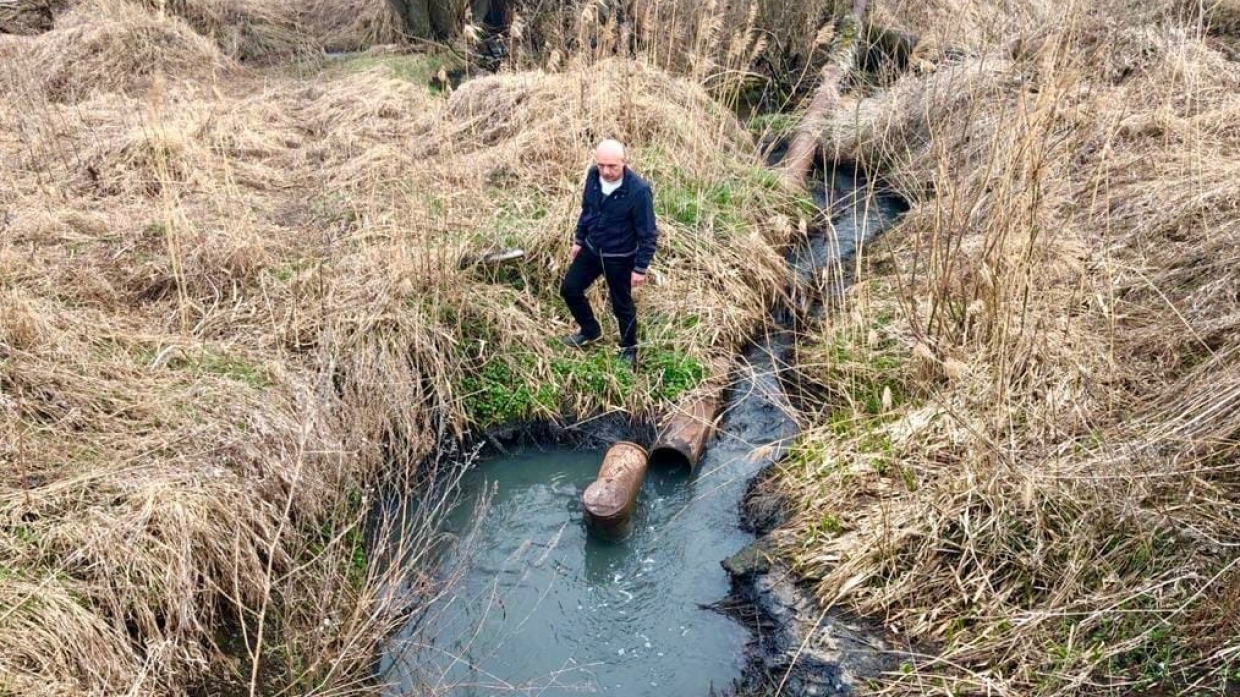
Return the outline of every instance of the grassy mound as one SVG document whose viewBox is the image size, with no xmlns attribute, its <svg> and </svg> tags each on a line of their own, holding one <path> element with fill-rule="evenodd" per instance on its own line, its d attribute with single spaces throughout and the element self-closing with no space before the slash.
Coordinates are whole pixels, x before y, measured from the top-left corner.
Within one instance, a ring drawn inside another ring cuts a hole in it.
<svg viewBox="0 0 1240 697">
<path fill-rule="evenodd" d="M 289 3 L 265 0 L 139 0 L 136 2 L 153 12 L 161 12 L 181 19 L 201 35 L 211 39 L 226 56 L 241 61 L 278 57 L 289 57 L 304 51 L 314 51 L 315 47 L 299 23 L 295 6 Z"/>
<path fill-rule="evenodd" d="M 42 34 L 34 40 L 31 53 L 21 76 L 11 76 L 10 80 L 31 79 L 49 100 L 71 104 L 98 92 L 118 92 L 139 93 L 148 88 L 153 77 L 161 75 L 187 81 L 209 83 L 220 73 L 234 68 L 214 44 L 174 17 L 152 15 L 123 0 L 92 0 L 78 4 L 58 20 L 56 30 Z"/>
<path fill-rule="evenodd" d="M 1190 13 L 1096 1 L 1047 26 L 1029 26 L 1019 13 L 1003 19 L 1028 28 L 993 51 L 925 77 L 909 77 L 841 117 L 827 138 L 838 151 L 885 168 L 916 205 L 842 305 L 843 315 L 802 354 L 802 370 L 821 402 L 820 427 L 803 439 L 784 472 L 790 490 L 801 492 L 801 515 L 784 540 L 803 571 L 818 579 L 821 598 L 879 616 L 942 657 L 913 662 L 893 686 L 906 693 L 1117 694 L 1151 690 L 1222 692 L 1234 675 L 1237 487 L 1236 285 L 1229 271 L 1240 239 L 1236 64 L 1202 41 Z"/>
<path fill-rule="evenodd" d="M 246 63 L 271 63 L 293 59 L 311 60 L 323 51 L 361 51 L 379 44 L 393 44 L 403 41 L 398 17 L 387 0 L 313 0 L 301 3 L 291 3 L 283 0 L 131 0 L 153 11 L 162 11 L 181 18 L 199 33 L 213 40 L 228 57 Z"/>
<path fill-rule="evenodd" d="M 89 24 L 68 23 L 41 37 L 19 37 L 55 61 L 50 68 L 0 103 L 0 178 L 7 190 L 0 242 L 0 456 L 8 463 L 0 483 L 0 690 L 42 693 L 178 694 L 203 685 L 305 693 L 345 686 L 369 665 L 371 650 L 401 609 L 432 591 L 420 561 L 389 571 L 367 563 L 358 531 L 380 476 L 448 497 L 452 477 L 420 461 L 447 434 L 490 423 L 621 409 L 647 414 L 704 378 L 710 357 L 731 350 L 760 323 L 784 278 L 777 248 L 795 233 L 804 204 L 761 169 L 748 136 L 698 88 L 635 62 L 611 61 L 554 74 L 524 73 L 488 78 L 446 95 L 402 79 L 404 56 L 358 68 L 338 63 L 310 79 L 283 71 L 240 71 L 178 18 L 102 3 Z M 611 347 L 572 353 L 553 340 L 572 329 L 555 289 L 566 264 L 581 182 L 594 142 L 611 134 L 632 144 L 636 167 L 655 181 L 664 242 L 655 264 L 662 282 L 641 292 L 646 367 L 635 376 L 616 364 Z M 496 268 L 460 263 L 511 245 L 527 251 L 521 264 Z M 419 559 L 431 543 L 429 518 L 402 550 L 383 550 L 389 558 Z M 378 589 L 410 588 L 402 603 Z"/>
<path fill-rule="evenodd" d="M 220 348 L 188 350 L 140 334 L 111 316 L 87 310 L 72 311 L 17 290 L 7 291 L 0 376 L 7 412 L 0 438 L 13 465 L 3 475 L 5 635 L 25 637 L 6 654 L 6 673 L 20 685 L 53 679 L 52 692 L 158 692 L 186 680 L 186 665 L 208 664 L 217 630 L 241 608 L 259 608 L 271 599 L 272 580 L 305 560 L 304 539 L 317 533 L 335 488 L 345 486 L 348 471 L 321 415 L 295 405 L 308 399 L 291 379 L 276 386 L 266 367 L 241 353 Z M 31 635 L 19 627 L 38 627 Z M 11 660 L 19 650 L 26 660 Z"/>
</svg>

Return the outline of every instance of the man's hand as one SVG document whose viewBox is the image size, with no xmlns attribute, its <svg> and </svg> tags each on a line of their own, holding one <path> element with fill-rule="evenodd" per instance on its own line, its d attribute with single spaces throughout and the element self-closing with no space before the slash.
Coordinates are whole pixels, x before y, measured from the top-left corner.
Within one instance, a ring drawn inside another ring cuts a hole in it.
<svg viewBox="0 0 1240 697">
<path fill-rule="evenodd" d="M 575 260 L 580 251 L 582 247 L 580 244 L 573 244 L 570 254 L 570 260 Z"/>
<path fill-rule="evenodd" d="M 631 287 L 635 289 L 643 285 L 646 281 L 648 275 L 635 272 L 631 272 Z"/>
</svg>

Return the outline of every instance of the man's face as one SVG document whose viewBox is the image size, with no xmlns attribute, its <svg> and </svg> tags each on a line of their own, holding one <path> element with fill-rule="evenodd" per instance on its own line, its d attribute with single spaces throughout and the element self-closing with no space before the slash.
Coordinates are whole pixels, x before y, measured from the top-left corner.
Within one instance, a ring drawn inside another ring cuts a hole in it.
<svg viewBox="0 0 1240 697">
<path fill-rule="evenodd" d="M 624 157 L 618 153 L 602 150 L 595 153 L 596 164 L 601 178 L 605 181 L 612 183 L 618 181 L 623 177 L 624 165 Z"/>
</svg>

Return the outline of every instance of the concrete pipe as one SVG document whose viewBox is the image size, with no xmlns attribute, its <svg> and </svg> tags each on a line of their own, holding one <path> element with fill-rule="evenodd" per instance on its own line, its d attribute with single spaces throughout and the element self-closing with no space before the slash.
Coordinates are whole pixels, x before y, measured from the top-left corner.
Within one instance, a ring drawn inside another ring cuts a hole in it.
<svg viewBox="0 0 1240 697">
<path fill-rule="evenodd" d="M 630 520 L 647 470 L 648 456 L 645 449 L 632 442 L 623 441 L 613 444 L 607 451 L 597 479 L 587 487 L 582 496 L 582 503 L 586 522 L 591 531 L 606 539 L 621 539 L 628 533 Z"/>
</svg>

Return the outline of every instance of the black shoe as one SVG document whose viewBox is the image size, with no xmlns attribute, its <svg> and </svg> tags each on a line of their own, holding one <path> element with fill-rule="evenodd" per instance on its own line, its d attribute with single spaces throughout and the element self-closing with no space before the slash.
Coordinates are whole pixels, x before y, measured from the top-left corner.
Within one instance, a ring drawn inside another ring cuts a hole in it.
<svg viewBox="0 0 1240 697">
<path fill-rule="evenodd" d="M 623 347 L 619 353 L 619 359 L 628 366 L 631 371 L 636 371 L 638 364 L 638 355 L 636 347 Z"/>
<path fill-rule="evenodd" d="M 560 340 L 566 345 L 576 348 L 583 349 L 600 339 L 601 333 L 590 335 L 583 332 L 580 332 L 564 337 Z"/>
</svg>

